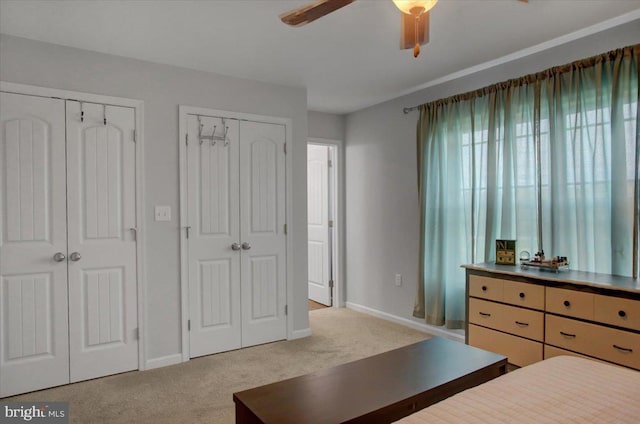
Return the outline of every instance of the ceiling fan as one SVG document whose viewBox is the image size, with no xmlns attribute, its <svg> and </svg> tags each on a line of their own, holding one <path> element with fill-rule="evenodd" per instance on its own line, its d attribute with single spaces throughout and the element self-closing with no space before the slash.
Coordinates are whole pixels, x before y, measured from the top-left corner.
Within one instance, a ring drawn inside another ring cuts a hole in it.
<svg viewBox="0 0 640 424">
<path fill-rule="evenodd" d="M 401 12 L 401 30 L 400 49 L 409 49 L 413 47 L 415 58 L 420 54 L 420 46 L 429 42 L 429 11 L 439 0 L 392 0 Z M 285 24 L 296 27 L 302 26 L 337 10 L 354 2 L 356 0 L 319 0 L 312 3 L 282 14 L 279 17 Z M 518 0 L 525 3 L 529 0 Z"/>
</svg>

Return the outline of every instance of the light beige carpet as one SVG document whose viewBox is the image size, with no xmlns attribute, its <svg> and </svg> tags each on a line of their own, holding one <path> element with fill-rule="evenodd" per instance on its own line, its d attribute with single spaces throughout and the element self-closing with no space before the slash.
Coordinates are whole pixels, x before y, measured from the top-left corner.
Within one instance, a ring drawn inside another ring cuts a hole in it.
<svg viewBox="0 0 640 424">
<path fill-rule="evenodd" d="M 362 358 L 420 341 L 431 337 L 424 333 L 348 309 L 327 308 L 310 312 L 310 324 L 313 335 L 302 339 L 278 342 L 199 358 L 177 365 L 147 371 L 127 373 L 64 386 L 4 399 L 6 401 L 70 401 L 70 417 L 72 423 L 231 423 L 235 421 L 232 393 Z"/>
</svg>

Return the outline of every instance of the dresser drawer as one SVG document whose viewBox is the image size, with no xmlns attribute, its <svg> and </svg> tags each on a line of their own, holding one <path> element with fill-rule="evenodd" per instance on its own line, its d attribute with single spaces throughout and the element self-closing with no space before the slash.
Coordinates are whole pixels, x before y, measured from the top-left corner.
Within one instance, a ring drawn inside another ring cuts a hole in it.
<svg viewBox="0 0 640 424">
<path fill-rule="evenodd" d="M 471 298 L 469 301 L 469 322 L 535 340 L 539 341 L 543 341 L 544 327 L 544 314 L 541 312 L 505 305 L 483 300 Z"/>
<path fill-rule="evenodd" d="M 504 280 L 488 277 L 472 275 L 473 276 L 469 276 L 469 296 L 487 299 L 491 300 L 502 301 L 503 297 L 503 290 Z"/>
<path fill-rule="evenodd" d="M 545 288 L 544 286 L 527 283 L 505 281 L 503 289 L 503 302 L 518 306 L 541 310 L 544 310 L 545 302 Z"/>
<path fill-rule="evenodd" d="M 574 351 L 633 368 L 640 369 L 640 335 L 598 325 L 576 321 L 571 319 L 547 315 L 546 320 L 546 343 L 562 348 Z"/>
<path fill-rule="evenodd" d="M 592 358 L 578 353 L 577 353 L 563 349 L 548 345 L 544 345 L 544 359 L 547 359 L 558 356 L 570 356 L 583 358 L 592 360 L 596 360 Z"/>
<path fill-rule="evenodd" d="M 592 320 L 594 319 L 594 294 L 571 290 L 547 287 L 546 292 L 546 311 L 562 315 Z"/>
<path fill-rule="evenodd" d="M 542 360 L 543 356 L 543 347 L 542 343 L 536 342 L 474 325 L 470 324 L 468 330 L 469 331 L 468 338 L 470 345 L 489 351 L 507 356 L 509 363 L 522 367 Z"/>
<path fill-rule="evenodd" d="M 595 295 L 594 302 L 594 320 L 600 322 L 640 331 L 640 301 L 600 295 Z"/>
<path fill-rule="evenodd" d="M 569 356 L 578 357 L 590 360 L 597 362 L 606 363 L 610 365 L 618 366 L 618 364 L 614 364 L 598 359 L 588 356 L 577 353 L 545 344 L 544 347 L 544 360 L 557 356 Z"/>
</svg>

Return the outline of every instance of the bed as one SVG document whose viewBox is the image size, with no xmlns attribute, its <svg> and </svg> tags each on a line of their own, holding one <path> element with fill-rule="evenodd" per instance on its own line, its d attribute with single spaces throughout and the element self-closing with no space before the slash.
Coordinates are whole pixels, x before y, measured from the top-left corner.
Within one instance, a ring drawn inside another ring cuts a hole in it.
<svg viewBox="0 0 640 424">
<path fill-rule="evenodd" d="M 398 421 L 403 424 L 475 423 L 640 423 L 640 372 L 578 357 L 558 356 L 522 368 L 460 393 Z"/>
</svg>

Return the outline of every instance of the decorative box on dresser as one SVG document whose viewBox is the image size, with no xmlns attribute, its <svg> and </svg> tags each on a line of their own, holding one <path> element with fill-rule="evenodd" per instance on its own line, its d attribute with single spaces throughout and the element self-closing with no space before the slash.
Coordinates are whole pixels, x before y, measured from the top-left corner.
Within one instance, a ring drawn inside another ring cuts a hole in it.
<svg viewBox="0 0 640 424">
<path fill-rule="evenodd" d="M 466 337 L 467 344 L 507 356 L 511 365 L 524 366 L 553 356 L 564 355 L 584 356 L 640 370 L 640 281 L 634 278 L 569 270 L 550 272 L 534 268 L 522 269 L 518 266 L 485 263 L 462 266 L 466 269 L 466 310 L 467 314 Z"/>
</svg>

